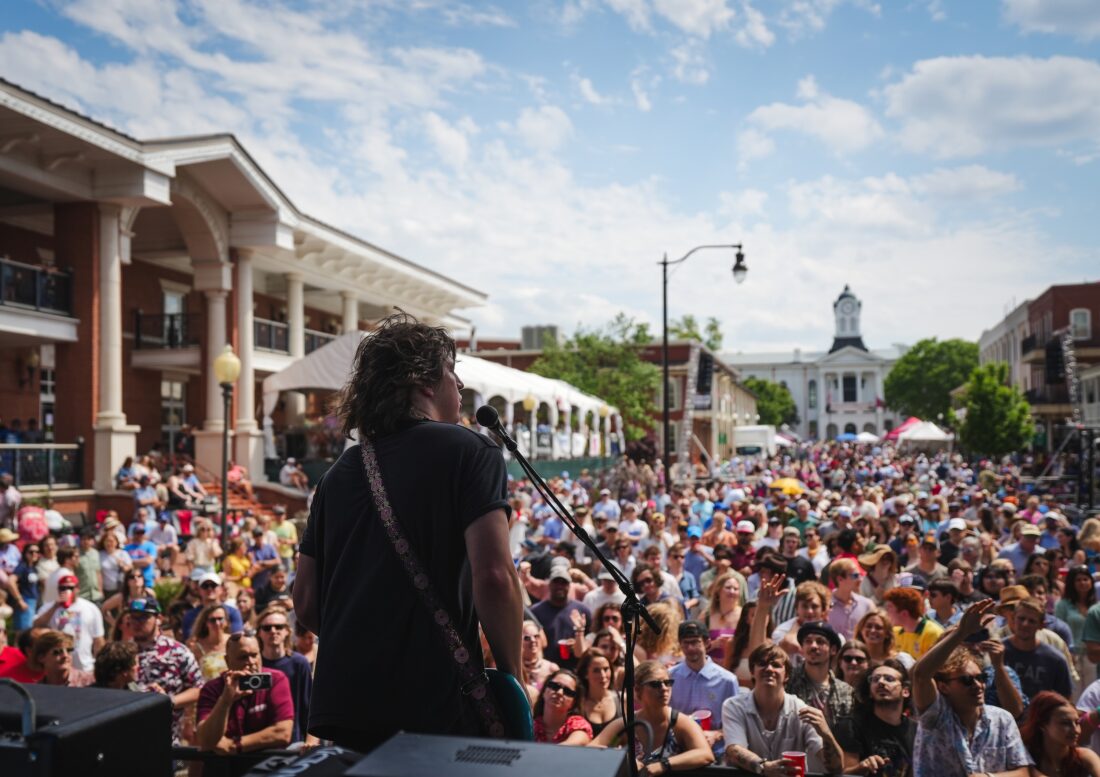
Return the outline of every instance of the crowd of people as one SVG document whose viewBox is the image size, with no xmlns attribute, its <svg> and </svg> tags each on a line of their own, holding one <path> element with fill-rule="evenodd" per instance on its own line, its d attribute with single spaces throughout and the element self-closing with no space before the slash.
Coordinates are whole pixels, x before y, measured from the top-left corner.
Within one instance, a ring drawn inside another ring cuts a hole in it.
<svg viewBox="0 0 1100 777">
<path fill-rule="evenodd" d="M 609 474 L 563 473 L 549 484 L 601 550 L 625 576 L 662 631 L 642 625 L 632 656 L 627 654 L 617 582 L 527 482 L 512 483 L 512 552 L 529 602 L 523 640 L 523 681 L 534 706 L 538 738 L 569 745 L 607 746 L 621 738 L 623 669 L 629 660 L 636 666 L 639 713 L 653 731 L 638 760 L 652 775 L 717 761 L 770 777 L 793 774 L 792 753 L 805 753 L 807 771 L 885 775 L 1100 775 L 1100 686 L 1095 669 L 1100 656 L 1100 521 L 1024 483 L 1014 460 L 969 462 L 957 454 L 902 454 L 888 445 L 804 444 L 773 459 L 734 459 L 686 486 L 666 487 L 661 467 L 625 463 Z"/>
<path fill-rule="evenodd" d="M 817 442 L 769 459 L 736 459 L 688 486 L 666 486 L 663 469 L 625 461 L 606 473 L 561 473 L 549 485 L 635 591 L 662 631 L 643 626 L 629 654 L 615 575 L 601 564 L 526 481 L 510 481 L 510 547 L 526 599 L 521 678 L 534 714 L 536 740 L 564 745 L 606 747 L 624 744 L 623 685 L 628 661 L 634 666 L 637 718 L 644 722 L 635 756 L 647 775 L 723 763 L 769 777 L 786 777 L 799 764 L 807 771 L 900 777 L 994 775 L 1000 777 L 1100 775 L 1100 603 L 1100 521 L 1025 486 L 1013 461 L 969 463 L 957 455 L 903 455 L 888 447 Z M 148 462 L 128 463 L 120 474 L 134 483 L 135 511 L 127 525 L 114 513 L 76 537 L 28 536 L 15 509 L 0 515 L 0 587 L 10 613 L 10 642 L 0 654 L 0 676 L 37 683 L 167 694 L 174 708 L 173 742 L 226 754 L 317 743 L 307 732 L 316 637 L 296 625 L 291 594 L 299 535 L 283 510 L 247 518 L 224 549 L 215 523 L 201 516 L 182 534 L 157 502 L 142 504 Z M 185 467 L 157 479 L 167 490 L 201 502 L 194 473 Z M 271 680 L 254 690 L 240 679 L 263 673 Z"/>
</svg>

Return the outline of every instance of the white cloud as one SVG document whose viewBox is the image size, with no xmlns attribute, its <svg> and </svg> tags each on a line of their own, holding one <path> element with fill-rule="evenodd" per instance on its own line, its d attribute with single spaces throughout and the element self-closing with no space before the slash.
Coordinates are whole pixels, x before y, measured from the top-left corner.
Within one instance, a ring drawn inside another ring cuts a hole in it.
<svg viewBox="0 0 1100 777">
<path fill-rule="evenodd" d="M 424 117 L 425 128 L 441 159 L 450 166 L 457 169 L 463 168 L 468 160 L 470 148 L 467 133 L 470 129 L 475 129 L 472 120 L 467 119 L 461 127 L 453 125 L 434 112 L 428 112 Z"/>
<path fill-rule="evenodd" d="M 829 16 L 840 6 L 847 2 L 855 7 L 860 8 L 877 17 L 881 14 L 881 6 L 870 0 L 785 0 L 776 21 L 794 37 L 821 32 L 825 27 Z"/>
<path fill-rule="evenodd" d="M 647 32 L 651 31 L 650 11 L 647 0 L 605 0 L 607 4 L 612 10 L 626 18 L 629 28 L 637 32 Z"/>
<path fill-rule="evenodd" d="M 759 47 L 766 48 L 775 42 L 775 34 L 769 29 L 764 15 L 748 2 L 744 2 L 742 6 L 744 21 L 735 34 L 735 38 L 739 44 L 747 48 Z"/>
<path fill-rule="evenodd" d="M 739 169 L 744 170 L 751 161 L 769 156 L 775 150 L 775 143 L 770 137 L 756 129 L 750 128 L 738 132 L 736 139 L 736 147 L 739 163 Z"/>
<path fill-rule="evenodd" d="M 1057 34 L 1070 36 L 1079 40 L 1088 41 L 1100 38 L 1100 4 L 1093 0 L 1002 0 L 1002 11 L 1005 19 L 1016 25 L 1025 33 L 1036 33 Z"/>
<path fill-rule="evenodd" d="M 645 67 L 637 67 L 631 74 L 631 90 L 634 97 L 636 107 L 643 112 L 649 112 L 652 108 L 652 102 L 649 96 L 649 88 L 655 88 L 660 82 L 660 76 L 650 76 Z"/>
<path fill-rule="evenodd" d="M 1094 61 L 1067 57 L 1052 57 L 1048 59 L 969 56 L 965 57 L 944 57 L 920 61 L 899 81 L 884 88 L 887 115 L 901 122 L 900 138 L 907 148 L 941 157 L 973 156 L 984 152 L 1022 146 L 1046 146 L 1081 142 L 1100 145 L 1100 64 Z"/>
<path fill-rule="evenodd" d="M 567 114 L 560 108 L 548 105 L 537 108 L 524 108 L 515 124 L 515 132 L 528 147 L 537 152 L 548 153 L 556 150 L 573 135 L 573 125 Z"/>
<path fill-rule="evenodd" d="M 779 131 L 799 132 L 815 137 L 836 153 L 845 154 L 860 151 L 880 139 L 885 133 L 870 111 L 853 101 L 833 97 L 821 91 L 813 77 L 809 76 L 799 82 L 796 95 L 804 104 L 798 105 L 775 103 L 759 107 L 752 111 L 745 122 L 751 127 L 742 132 L 738 142 L 740 148 L 743 137 L 745 154 L 741 156 L 742 163 L 766 155 L 762 151 L 770 152 L 774 146 L 768 133 Z M 763 137 L 768 139 L 769 145 L 762 142 Z"/>
<path fill-rule="evenodd" d="M 935 197 L 968 200 L 993 197 L 1011 193 L 1021 190 L 1023 185 L 1016 175 L 993 170 L 980 165 L 969 165 L 955 168 L 938 168 L 928 173 L 916 176 L 912 180 L 914 191 Z"/>
<path fill-rule="evenodd" d="M 705 84 L 709 78 L 709 72 L 705 47 L 697 41 L 690 39 L 671 49 L 670 54 L 673 60 L 672 73 L 679 82 L 697 85 Z"/>
<path fill-rule="evenodd" d="M 577 87 L 585 101 L 593 105 L 604 105 L 610 102 L 610 99 L 600 94 L 596 89 L 589 78 L 576 76 L 574 77 Z"/>
<path fill-rule="evenodd" d="M 768 200 L 768 193 L 761 190 L 749 188 L 736 193 L 722 192 L 719 196 L 718 212 L 722 217 L 735 222 L 744 221 L 765 215 L 765 206 Z"/>
<path fill-rule="evenodd" d="M 814 181 L 793 183 L 788 188 L 789 207 L 793 216 L 802 221 L 821 222 L 845 227 L 914 237 L 931 234 L 934 218 L 933 208 L 915 197 L 911 183 L 894 173 L 879 177 L 869 177 L 856 181 L 848 181 L 826 176 Z"/>
<path fill-rule="evenodd" d="M 654 11 L 667 20 L 683 32 L 696 37 L 706 39 L 716 32 L 727 29 L 735 16 L 734 10 L 728 7 L 725 0 L 653 0 Z"/>
</svg>

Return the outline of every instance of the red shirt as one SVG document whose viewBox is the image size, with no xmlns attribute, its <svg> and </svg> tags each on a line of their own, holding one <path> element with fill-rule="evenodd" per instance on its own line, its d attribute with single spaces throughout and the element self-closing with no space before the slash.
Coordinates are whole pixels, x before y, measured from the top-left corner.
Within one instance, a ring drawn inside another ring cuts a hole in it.
<svg viewBox="0 0 1100 777">
<path fill-rule="evenodd" d="M 5 646 L 0 651 L 0 678 L 9 678 L 19 682 L 31 684 L 39 682 L 45 674 L 41 672 L 34 672 L 27 667 L 25 655 L 15 646 Z"/>
<path fill-rule="evenodd" d="M 263 669 L 273 676 L 272 689 L 255 691 L 252 695 L 234 702 L 228 713 L 225 736 L 231 739 L 254 733 L 280 722 L 294 719 L 294 704 L 289 682 L 285 674 L 275 669 Z M 225 687 L 225 674 L 208 682 L 202 687 L 197 709 L 199 723 L 207 718 Z"/>
</svg>

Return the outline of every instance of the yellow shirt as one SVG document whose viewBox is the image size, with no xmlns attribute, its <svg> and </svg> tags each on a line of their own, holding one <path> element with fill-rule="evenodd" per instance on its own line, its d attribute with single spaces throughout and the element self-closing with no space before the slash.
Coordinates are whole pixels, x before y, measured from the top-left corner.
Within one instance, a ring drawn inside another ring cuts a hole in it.
<svg viewBox="0 0 1100 777">
<path fill-rule="evenodd" d="M 223 571 L 227 577 L 234 578 L 240 577 L 239 584 L 242 587 L 247 588 L 251 587 L 251 579 L 246 576 L 252 564 L 251 560 L 247 556 L 242 558 L 234 554 L 229 554 L 223 561 Z"/>
<path fill-rule="evenodd" d="M 906 632 L 900 627 L 894 627 L 895 639 L 895 646 L 899 651 L 908 653 L 915 659 L 919 660 L 940 638 L 944 632 L 944 628 L 925 616 L 917 625 L 915 632 Z"/>
</svg>

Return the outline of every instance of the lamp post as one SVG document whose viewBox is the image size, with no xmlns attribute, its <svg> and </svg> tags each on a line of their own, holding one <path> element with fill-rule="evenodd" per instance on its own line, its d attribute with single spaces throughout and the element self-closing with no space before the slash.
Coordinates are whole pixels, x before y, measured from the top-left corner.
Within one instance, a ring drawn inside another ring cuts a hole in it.
<svg viewBox="0 0 1100 777">
<path fill-rule="evenodd" d="M 607 431 L 610 409 L 608 405 L 602 404 L 598 410 L 598 414 L 600 418 L 600 433 L 602 458 L 606 458 L 609 454 L 608 429 Z"/>
<path fill-rule="evenodd" d="M 223 397 L 223 430 L 221 496 L 222 546 L 226 548 L 228 541 L 228 509 L 227 505 L 228 493 L 227 480 L 228 470 L 230 409 L 233 387 L 241 371 L 241 362 L 227 343 L 222 353 L 215 359 L 213 367 L 215 376 L 222 389 Z"/>
<path fill-rule="evenodd" d="M 538 404 L 537 398 L 529 392 L 522 401 L 524 409 L 528 414 L 529 434 L 529 458 L 533 460 L 537 458 L 537 434 L 536 430 L 537 422 L 537 418 L 536 411 Z"/>
<path fill-rule="evenodd" d="M 670 261 L 666 253 L 660 263 L 662 267 L 663 297 L 663 332 L 662 355 L 663 389 L 663 416 L 664 462 L 667 471 L 671 473 L 670 395 L 669 360 L 668 347 L 668 266 L 681 264 L 698 251 L 706 249 L 736 249 L 735 264 L 731 269 L 735 281 L 738 285 L 744 281 L 747 271 L 742 250 L 742 244 L 737 244 L 702 245 L 694 248 L 678 260 Z"/>
</svg>

